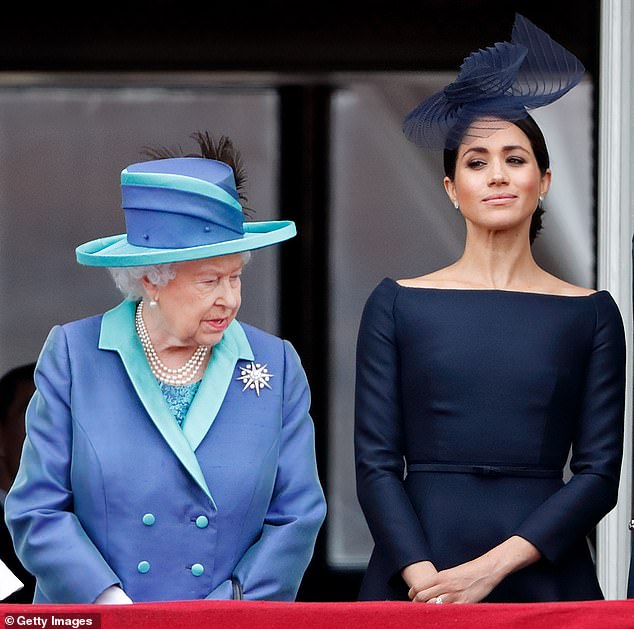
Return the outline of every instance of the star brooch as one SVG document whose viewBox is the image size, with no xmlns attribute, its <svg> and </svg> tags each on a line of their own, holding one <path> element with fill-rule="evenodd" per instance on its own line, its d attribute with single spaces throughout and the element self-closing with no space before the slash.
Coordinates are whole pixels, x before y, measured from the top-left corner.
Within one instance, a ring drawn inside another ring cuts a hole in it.
<svg viewBox="0 0 634 629">
<path fill-rule="evenodd" d="M 274 377 L 274 374 L 268 373 L 267 364 L 263 364 L 251 362 L 245 366 L 240 367 L 240 376 L 235 380 L 240 380 L 244 385 L 242 390 L 243 392 L 249 389 L 254 390 L 258 397 L 260 396 L 260 391 L 266 387 L 267 388 L 272 389 L 269 383 L 270 378 Z"/>
</svg>

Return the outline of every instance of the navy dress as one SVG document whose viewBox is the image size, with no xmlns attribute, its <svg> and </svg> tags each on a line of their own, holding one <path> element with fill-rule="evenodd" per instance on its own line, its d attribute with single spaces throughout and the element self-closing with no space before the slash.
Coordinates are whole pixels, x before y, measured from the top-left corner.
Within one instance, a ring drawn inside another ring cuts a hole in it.
<svg viewBox="0 0 634 629">
<path fill-rule="evenodd" d="M 581 600 L 602 598 L 586 536 L 616 502 L 623 441 L 625 374 L 625 342 L 620 312 L 608 291 L 577 297 L 495 290 L 472 290 L 409 288 L 385 278 L 371 294 L 364 309 L 358 338 L 355 422 L 355 445 L 358 497 L 376 544 L 359 593 L 362 600 L 407 599 L 407 588 L 399 573 L 405 565 L 429 559 L 439 571 L 473 559 L 515 534 L 529 540 L 542 554 L 540 561 L 509 576 L 492 591 L 486 601 L 511 602 Z M 571 479 L 565 483 L 562 476 L 572 444 Z"/>
</svg>

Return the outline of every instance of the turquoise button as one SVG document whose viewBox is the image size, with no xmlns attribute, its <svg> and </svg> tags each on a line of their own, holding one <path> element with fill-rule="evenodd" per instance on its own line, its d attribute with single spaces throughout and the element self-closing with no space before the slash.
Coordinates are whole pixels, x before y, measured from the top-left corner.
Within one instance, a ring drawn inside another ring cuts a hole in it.
<svg viewBox="0 0 634 629">
<path fill-rule="evenodd" d="M 147 526 L 151 526 L 155 523 L 156 519 L 154 515 L 151 513 L 147 513 L 143 516 L 142 520 L 143 524 Z"/>
<path fill-rule="evenodd" d="M 207 517 L 203 515 L 197 517 L 195 522 L 197 527 L 202 529 L 207 527 L 209 523 L 209 521 Z"/>
<path fill-rule="evenodd" d="M 192 565 L 191 569 L 191 573 L 196 577 L 201 576 L 204 572 L 204 567 L 201 563 L 196 563 Z"/>
<path fill-rule="evenodd" d="M 150 568 L 150 563 L 147 561 L 142 561 L 138 563 L 137 568 L 138 572 L 142 574 L 149 572 Z"/>
</svg>

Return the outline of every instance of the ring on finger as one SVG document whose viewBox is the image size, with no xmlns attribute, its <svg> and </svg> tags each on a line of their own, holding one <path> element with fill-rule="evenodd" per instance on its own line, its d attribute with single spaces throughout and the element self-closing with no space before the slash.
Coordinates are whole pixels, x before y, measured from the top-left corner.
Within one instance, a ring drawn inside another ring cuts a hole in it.
<svg viewBox="0 0 634 629">
<path fill-rule="evenodd" d="M 435 603 L 438 604 L 443 604 L 444 602 L 442 596 L 438 596 L 437 598 L 436 596 Z"/>
</svg>

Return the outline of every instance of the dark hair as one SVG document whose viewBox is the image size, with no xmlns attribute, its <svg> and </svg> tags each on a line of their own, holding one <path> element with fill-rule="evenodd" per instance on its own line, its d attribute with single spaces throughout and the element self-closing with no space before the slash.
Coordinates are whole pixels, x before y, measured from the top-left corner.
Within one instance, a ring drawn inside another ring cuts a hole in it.
<svg viewBox="0 0 634 629">
<path fill-rule="evenodd" d="M 550 166 L 550 160 L 544 136 L 541 130 L 534 119 L 529 114 L 525 117 L 511 122 L 526 134 L 529 140 L 540 171 L 543 177 Z M 443 156 L 444 171 L 446 176 L 453 181 L 455 177 L 458 148 L 454 149 L 445 149 Z M 529 234 L 529 241 L 532 244 L 542 228 L 542 217 L 544 213 L 543 208 L 538 205 L 532 216 Z"/>
<path fill-rule="evenodd" d="M 144 146 L 140 153 L 151 160 L 185 157 L 196 157 L 220 161 L 229 165 L 233 170 L 237 193 L 245 215 L 249 216 L 253 214 L 254 210 L 246 206 L 247 198 L 244 190 L 247 179 L 247 174 L 242 162 L 241 154 L 234 146 L 232 141 L 228 136 L 222 135 L 217 139 L 207 131 L 196 131 L 189 136 L 198 144 L 199 152 L 185 153 L 180 145 L 176 147 L 168 147 L 163 145 L 155 146 Z"/>
<path fill-rule="evenodd" d="M 33 381 L 34 375 L 35 363 L 29 363 L 14 368 L 5 373 L 0 379 L 0 424 L 4 424 L 8 416 L 7 413 L 14 400 L 19 388 L 20 384 L 29 384 L 34 386 Z"/>
</svg>

